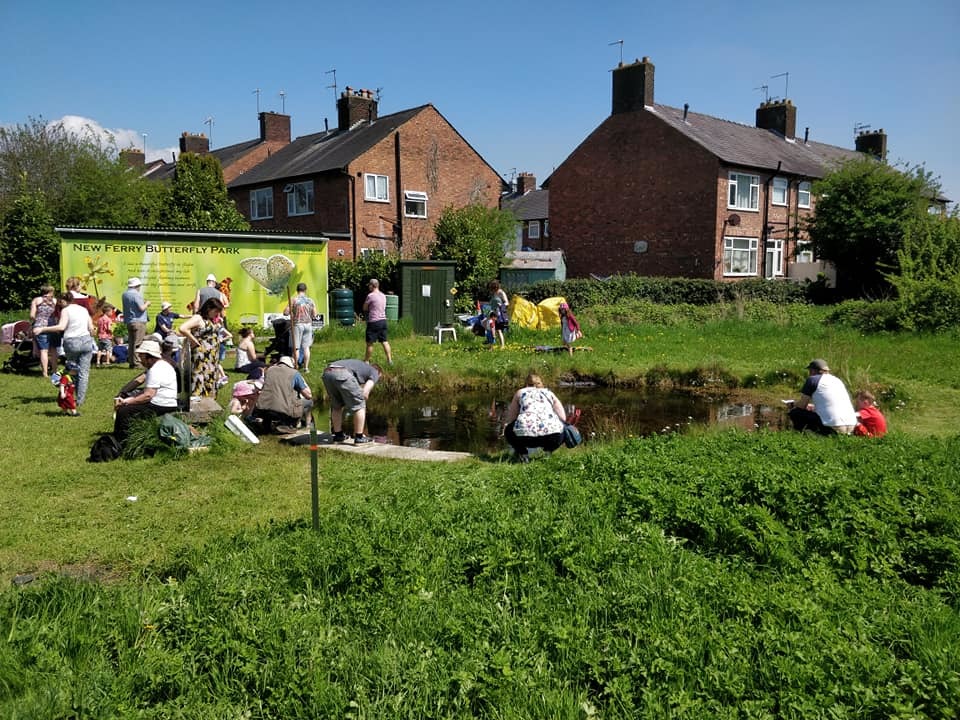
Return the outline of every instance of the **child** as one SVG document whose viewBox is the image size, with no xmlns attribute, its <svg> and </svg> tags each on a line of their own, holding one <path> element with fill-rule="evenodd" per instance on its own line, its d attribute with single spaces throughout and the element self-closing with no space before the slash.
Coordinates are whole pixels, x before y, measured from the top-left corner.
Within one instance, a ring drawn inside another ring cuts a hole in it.
<svg viewBox="0 0 960 720">
<path fill-rule="evenodd" d="M 505 339 L 498 317 L 498 312 L 495 310 L 491 310 L 484 322 L 485 336 L 486 337 L 485 344 L 491 345 L 491 347 L 496 346 L 497 338 L 499 338 L 501 349 L 505 348 Z"/>
<path fill-rule="evenodd" d="M 583 336 L 578 322 L 566 302 L 562 302 L 559 307 L 560 325 L 563 345 L 568 349 L 569 354 L 573 354 L 574 350 L 573 345 L 575 341 Z"/>
<path fill-rule="evenodd" d="M 856 414 L 858 418 L 858 422 L 854 429 L 854 435 L 869 437 L 881 437 L 887 433 L 886 421 L 883 415 L 875 403 L 875 399 L 872 393 L 866 390 L 861 390 L 856 395 Z"/>
<path fill-rule="evenodd" d="M 165 338 L 173 332 L 173 321 L 182 317 L 181 315 L 172 311 L 172 304 L 164 301 L 161 305 L 161 312 L 156 316 L 155 323 L 155 332 Z"/>
<path fill-rule="evenodd" d="M 96 354 L 96 366 L 99 367 L 111 364 L 113 351 L 113 333 L 114 323 L 113 321 L 115 308 L 109 303 L 105 303 L 102 307 L 102 313 L 97 320 L 97 338 L 98 350 Z"/>
<path fill-rule="evenodd" d="M 68 416 L 78 416 L 76 397 L 76 378 L 79 372 L 79 365 L 73 361 L 66 361 L 64 373 L 55 379 L 55 383 L 58 388 L 58 395 L 57 404 Z"/>
</svg>

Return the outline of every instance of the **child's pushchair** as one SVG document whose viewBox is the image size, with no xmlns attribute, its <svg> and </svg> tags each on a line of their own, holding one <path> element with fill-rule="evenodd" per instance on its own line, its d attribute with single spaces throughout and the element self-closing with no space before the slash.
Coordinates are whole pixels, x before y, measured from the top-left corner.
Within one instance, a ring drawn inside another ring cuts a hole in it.
<svg viewBox="0 0 960 720">
<path fill-rule="evenodd" d="M 39 357 L 35 352 L 35 345 L 32 334 L 30 321 L 19 321 L 14 325 L 12 343 L 13 352 L 3 363 L 2 368 L 3 372 L 23 374 L 34 368 L 39 367 L 40 362 Z"/>
<path fill-rule="evenodd" d="M 285 317 L 277 317 L 272 320 L 274 332 L 274 336 L 267 345 L 264 356 L 268 363 L 276 363 L 282 355 L 290 355 L 291 351 L 290 324 L 289 318 Z"/>
</svg>

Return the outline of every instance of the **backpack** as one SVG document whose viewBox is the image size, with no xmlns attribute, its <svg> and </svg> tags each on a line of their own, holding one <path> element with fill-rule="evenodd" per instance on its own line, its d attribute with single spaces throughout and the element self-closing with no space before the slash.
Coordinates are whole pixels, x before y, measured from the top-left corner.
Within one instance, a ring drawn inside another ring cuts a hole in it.
<svg viewBox="0 0 960 720">
<path fill-rule="evenodd" d="M 112 433 L 104 433 L 96 440 L 91 448 L 90 455 L 88 459 L 89 462 L 107 462 L 119 459 L 122 453 L 122 449 L 120 444 Z"/>
</svg>

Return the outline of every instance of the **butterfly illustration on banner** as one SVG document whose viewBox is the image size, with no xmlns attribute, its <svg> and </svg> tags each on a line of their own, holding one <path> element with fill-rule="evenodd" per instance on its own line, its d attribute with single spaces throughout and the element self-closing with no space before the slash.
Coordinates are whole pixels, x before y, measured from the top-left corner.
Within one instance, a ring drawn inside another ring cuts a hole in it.
<svg viewBox="0 0 960 720">
<path fill-rule="evenodd" d="M 294 262 L 284 255 L 275 253 L 268 258 L 258 257 L 252 257 L 241 260 L 240 265 L 254 280 L 266 289 L 270 295 L 279 295 L 283 293 L 296 269 Z"/>
</svg>

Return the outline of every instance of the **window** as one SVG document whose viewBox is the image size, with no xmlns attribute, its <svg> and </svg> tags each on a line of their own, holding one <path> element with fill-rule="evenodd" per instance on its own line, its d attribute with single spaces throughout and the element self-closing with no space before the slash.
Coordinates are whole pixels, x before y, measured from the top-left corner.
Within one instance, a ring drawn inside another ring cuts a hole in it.
<svg viewBox="0 0 960 720">
<path fill-rule="evenodd" d="M 784 240 L 768 240 L 766 243 L 765 266 L 765 276 L 767 279 L 783 276 L 784 272 L 783 267 L 783 254 Z"/>
<path fill-rule="evenodd" d="M 725 237 L 723 258 L 724 268 L 724 275 L 755 276 L 757 272 L 757 260 L 758 242 L 756 238 L 734 237 Z"/>
<path fill-rule="evenodd" d="M 427 218 L 427 210 L 426 205 L 428 197 L 426 193 L 417 191 L 405 191 L 404 196 L 404 213 L 406 217 Z"/>
<path fill-rule="evenodd" d="M 312 214 L 314 210 L 314 192 L 313 181 L 307 181 L 288 185 L 285 189 L 287 196 L 287 215 L 290 216 Z"/>
<path fill-rule="evenodd" d="M 365 258 L 378 255 L 381 256 L 386 256 L 386 251 L 381 248 L 360 248 L 361 257 Z"/>
<path fill-rule="evenodd" d="M 261 188 L 251 191 L 250 196 L 250 219 L 255 220 L 273 218 L 273 188 Z"/>
<path fill-rule="evenodd" d="M 773 179 L 773 186 L 771 202 L 774 205 L 786 206 L 788 202 L 788 179 L 778 177 Z"/>
<path fill-rule="evenodd" d="M 369 201 L 385 202 L 389 202 L 389 192 L 388 177 L 384 175 L 369 174 L 365 174 L 365 199 Z"/>
<path fill-rule="evenodd" d="M 530 221 L 528 225 L 528 239 L 540 239 L 540 221 Z"/>
<path fill-rule="evenodd" d="M 550 236 L 549 227 L 549 221 L 544 219 L 543 224 L 543 235 L 544 237 L 548 237 Z"/>
<path fill-rule="evenodd" d="M 797 241 L 796 258 L 796 263 L 813 263 L 814 261 L 813 247 L 811 241 Z"/>
<path fill-rule="evenodd" d="M 798 207 L 805 208 L 811 208 L 811 183 L 808 181 L 803 181 L 798 184 Z"/>
<path fill-rule="evenodd" d="M 759 206 L 759 176 L 729 172 L 729 186 L 728 207 L 732 209 L 749 210 L 757 210 Z"/>
</svg>

